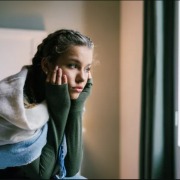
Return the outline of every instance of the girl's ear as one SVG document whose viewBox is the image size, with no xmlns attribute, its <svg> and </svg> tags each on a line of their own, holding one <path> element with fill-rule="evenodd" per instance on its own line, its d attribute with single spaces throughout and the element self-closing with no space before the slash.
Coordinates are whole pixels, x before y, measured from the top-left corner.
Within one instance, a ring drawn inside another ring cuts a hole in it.
<svg viewBox="0 0 180 180">
<path fill-rule="evenodd" d="M 41 62 L 41 66 L 43 71 L 44 71 L 45 75 L 46 73 L 47 75 L 50 70 L 50 64 L 46 58 L 43 58 Z"/>
</svg>

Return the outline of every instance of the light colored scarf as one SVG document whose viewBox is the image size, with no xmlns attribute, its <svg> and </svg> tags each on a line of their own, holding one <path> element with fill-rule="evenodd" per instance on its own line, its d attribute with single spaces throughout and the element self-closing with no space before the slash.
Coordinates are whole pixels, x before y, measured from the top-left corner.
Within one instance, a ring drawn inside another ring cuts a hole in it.
<svg viewBox="0 0 180 180">
<path fill-rule="evenodd" d="M 30 109 L 25 109 L 23 99 L 23 90 L 28 70 L 26 66 L 24 66 L 19 73 L 16 74 L 6 78 L 1 81 L 0 82 L 0 145 L 3 145 L 16 143 L 30 139 L 31 139 L 38 136 L 36 135 L 40 133 L 42 127 L 46 124 L 49 118 L 49 116 L 46 101 L 44 101 Z"/>
<path fill-rule="evenodd" d="M 47 137 L 48 125 L 46 124 L 30 139 L 13 144 L 9 144 L 0 146 L 0 169 L 4 169 L 8 167 L 14 167 L 19 166 L 26 165 L 30 163 L 36 159 L 41 155 L 42 148 L 45 146 Z"/>
</svg>

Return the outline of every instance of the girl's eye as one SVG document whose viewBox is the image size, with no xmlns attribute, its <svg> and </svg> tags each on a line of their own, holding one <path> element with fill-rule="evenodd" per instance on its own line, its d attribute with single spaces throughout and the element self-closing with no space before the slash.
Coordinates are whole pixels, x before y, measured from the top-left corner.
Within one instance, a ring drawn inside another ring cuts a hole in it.
<svg viewBox="0 0 180 180">
<path fill-rule="evenodd" d="M 68 66 L 70 69 L 74 69 L 78 67 L 77 66 L 76 64 L 68 64 Z"/>
<path fill-rule="evenodd" d="M 92 69 L 89 67 L 88 68 L 87 67 L 85 71 L 88 72 Z"/>
</svg>

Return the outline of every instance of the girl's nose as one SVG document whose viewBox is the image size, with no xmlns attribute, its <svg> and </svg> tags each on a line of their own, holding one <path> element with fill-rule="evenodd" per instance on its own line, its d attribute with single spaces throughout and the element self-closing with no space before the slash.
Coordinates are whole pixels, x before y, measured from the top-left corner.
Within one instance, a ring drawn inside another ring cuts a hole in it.
<svg viewBox="0 0 180 180">
<path fill-rule="evenodd" d="M 79 72 L 76 77 L 76 80 L 78 83 L 86 81 L 85 80 L 85 72 L 83 71 L 79 71 Z"/>
</svg>

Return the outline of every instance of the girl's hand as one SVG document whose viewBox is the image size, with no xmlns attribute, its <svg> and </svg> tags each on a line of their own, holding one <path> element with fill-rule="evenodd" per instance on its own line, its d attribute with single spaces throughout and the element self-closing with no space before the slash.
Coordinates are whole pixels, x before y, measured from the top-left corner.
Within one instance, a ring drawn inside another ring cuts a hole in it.
<svg viewBox="0 0 180 180">
<path fill-rule="evenodd" d="M 67 76 L 62 74 L 62 69 L 60 67 L 56 66 L 55 66 L 54 70 L 53 70 L 47 74 L 46 82 L 53 84 L 59 85 L 63 84 L 67 84 Z"/>
<path fill-rule="evenodd" d="M 86 100 L 90 94 L 92 89 L 92 85 L 93 85 L 91 73 L 89 72 L 88 80 L 83 90 L 77 99 L 73 100 L 71 100 L 71 110 L 74 111 L 78 110 L 82 110 L 82 109 L 84 106 L 84 104 Z"/>
<path fill-rule="evenodd" d="M 88 76 L 88 80 L 93 78 L 92 77 L 92 76 L 90 71 L 89 70 Z"/>
<path fill-rule="evenodd" d="M 67 80 L 67 76 L 66 75 L 62 75 L 62 69 L 57 66 L 52 71 L 47 74 L 46 82 L 46 98 L 49 108 L 51 112 L 56 112 L 61 110 L 58 109 L 66 110 L 64 111 L 69 110 L 70 106 L 70 98 L 68 90 Z"/>
<path fill-rule="evenodd" d="M 80 101 L 84 101 L 85 103 L 85 101 L 90 94 L 91 93 L 92 85 L 93 85 L 91 72 L 89 72 L 88 76 L 88 80 L 83 90 L 78 98 Z"/>
</svg>

